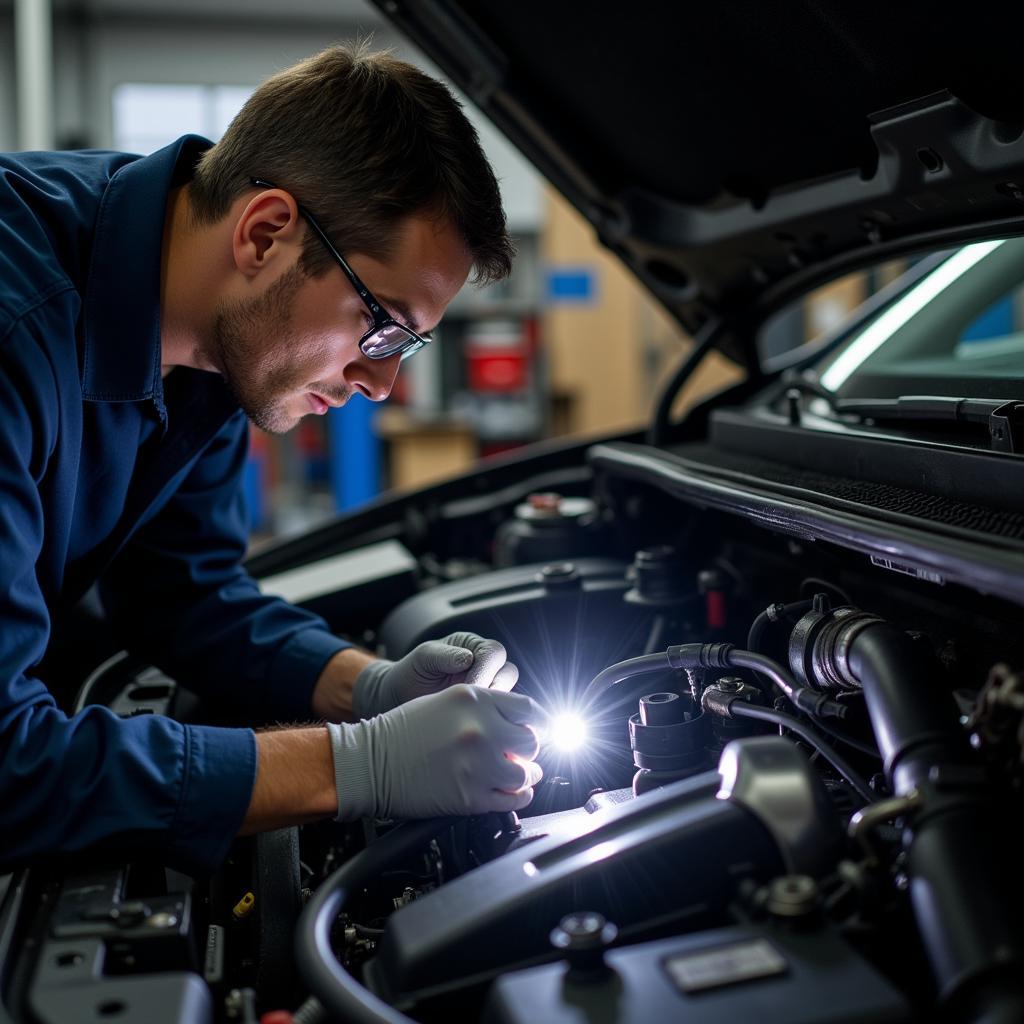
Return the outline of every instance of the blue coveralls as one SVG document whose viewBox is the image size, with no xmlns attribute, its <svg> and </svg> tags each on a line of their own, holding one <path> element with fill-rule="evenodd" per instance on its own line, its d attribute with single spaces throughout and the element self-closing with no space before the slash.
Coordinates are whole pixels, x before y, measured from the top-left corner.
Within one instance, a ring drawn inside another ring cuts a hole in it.
<svg viewBox="0 0 1024 1024">
<path fill-rule="evenodd" d="M 255 777 L 256 745 L 251 730 L 187 725 L 154 714 L 122 720 L 98 705 L 67 717 L 35 672 L 50 643 L 53 618 L 100 579 L 105 607 L 126 643 L 199 693 L 231 699 L 262 718 L 309 719 L 312 688 L 329 657 L 345 646 L 319 618 L 262 594 L 240 565 L 247 544 L 242 482 L 248 423 L 218 375 L 180 367 L 161 380 L 159 309 L 161 247 L 168 190 L 187 181 L 207 141 L 188 135 L 147 158 L 105 152 L 0 154 L 0 865 L 23 861 L 39 852 L 74 851 L 104 838 L 162 850 L 169 861 L 194 870 L 212 869 L 222 860 L 248 806 Z"/>
</svg>

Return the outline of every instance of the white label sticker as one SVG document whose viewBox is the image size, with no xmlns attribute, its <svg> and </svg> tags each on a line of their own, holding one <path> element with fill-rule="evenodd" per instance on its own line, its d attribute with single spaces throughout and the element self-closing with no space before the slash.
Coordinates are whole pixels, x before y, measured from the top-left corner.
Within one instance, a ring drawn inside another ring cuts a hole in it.
<svg viewBox="0 0 1024 1024">
<path fill-rule="evenodd" d="M 665 966 L 674 982 L 683 992 L 688 993 L 785 973 L 788 967 L 786 960 L 767 939 L 755 939 L 731 944 L 712 949 L 679 954 L 665 960 Z"/>
<path fill-rule="evenodd" d="M 209 925 L 204 968 L 204 977 L 207 983 L 215 984 L 221 981 L 223 977 L 224 959 L 224 929 L 221 925 Z"/>
<path fill-rule="evenodd" d="M 873 565 L 916 578 L 941 585 L 945 585 L 945 578 L 938 573 L 897 562 L 881 556 L 871 555 L 871 561 Z"/>
</svg>

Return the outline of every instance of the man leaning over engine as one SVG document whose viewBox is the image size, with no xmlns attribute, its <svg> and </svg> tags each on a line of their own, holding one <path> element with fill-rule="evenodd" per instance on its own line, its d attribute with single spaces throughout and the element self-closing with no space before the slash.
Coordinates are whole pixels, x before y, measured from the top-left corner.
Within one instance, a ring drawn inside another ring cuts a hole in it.
<svg viewBox="0 0 1024 1024">
<path fill-rule="evenodd" d="M 445 87 L 391 56 L 337 46 L 271 78 L 255 92 L 217 145 L 189 135 L 146 158 L 106 152 L 0 155 L 0 818 L 3 864 L 107 841 L 163 850 L 169 860 L 196 870 L 217 866 L 235 835 L 328 816 L 465 814 L 525 807 L 540 776 L 534 730 L 540 711 L 528 697 L 510 692 L 518 674 L 498 642 L 463 633 L 422 645 L 396 663 L 375 659 L 330 634 L 321 619 L 262 593 L 241 566 L 246 544 L 241 482 L 249 422 L 276 433 L 358 396 L 378 402 L 388 396 L 402 359 L 417 351 L 473 268 L 483 282 L 507 275 L 512 257 L 497 185 L 471 126 Z M 156 714 L 123 719 L 96 705 L 67 715 L 39 676 L 55 623 L 98 580 L 106 614 L 126 645 L 202 694 L 244 705 L 256 720 L 329 723 L 268 731 L 186 725 Z"/>
</svg>

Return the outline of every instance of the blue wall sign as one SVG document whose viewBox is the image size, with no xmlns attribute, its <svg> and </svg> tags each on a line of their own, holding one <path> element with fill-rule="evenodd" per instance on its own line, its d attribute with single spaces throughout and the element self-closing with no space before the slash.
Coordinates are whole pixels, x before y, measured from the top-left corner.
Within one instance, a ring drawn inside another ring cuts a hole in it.
<svg viewBox="0 0 1024 1024">
<path fill-rule="evenodd" d="M 545 301 L 548 305 L 571 304 L 591 304 L 597 301 L 597 293 L 596 270 L 591 267 L 548 267 L 545 272 Z"/>
</svg>

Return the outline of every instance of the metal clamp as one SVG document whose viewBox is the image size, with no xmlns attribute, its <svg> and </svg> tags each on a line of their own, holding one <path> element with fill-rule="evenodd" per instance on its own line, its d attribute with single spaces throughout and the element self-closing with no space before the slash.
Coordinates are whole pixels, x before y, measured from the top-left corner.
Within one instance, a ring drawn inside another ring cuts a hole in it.
<svg viewBox="0 0 1024 1024">
<path fill-rule="evenodd" d="M 873 865 L 880 863 L 876 848 L 871 838 L 874 831 L 878 826 L 899 817 L 905 816 L 917 809 L 922 804 L 922 797 L 917 789 L 912 789 L 902 796 L 896 797 L 871 804 L 857 811 L 850 819 L 847 830 L 849 837 L 860 845 L 869 863 Z"/>
</svg>

